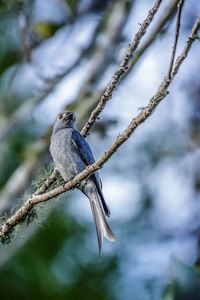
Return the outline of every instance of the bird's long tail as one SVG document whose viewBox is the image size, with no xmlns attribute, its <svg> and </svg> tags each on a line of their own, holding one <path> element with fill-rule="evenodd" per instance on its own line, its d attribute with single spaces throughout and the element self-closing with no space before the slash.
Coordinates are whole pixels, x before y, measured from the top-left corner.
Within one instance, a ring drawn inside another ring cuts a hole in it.
<svg viewBox="0 0 200 300">
<path fill-rule="evenodd" d="M 103 237 L 107 238 L 108 240 L 113 242 L 116 239 L 114 234 L 110 228 L 107 222 L 101 207 L 97 194 L 93 194 L 93 197 L 90 197 L 90 203 L 94 220 L 96 228 L 98 242 L 99 250 L 99 255 L 101 258 L 101 254 L 103 239 Z"/>
</svg>

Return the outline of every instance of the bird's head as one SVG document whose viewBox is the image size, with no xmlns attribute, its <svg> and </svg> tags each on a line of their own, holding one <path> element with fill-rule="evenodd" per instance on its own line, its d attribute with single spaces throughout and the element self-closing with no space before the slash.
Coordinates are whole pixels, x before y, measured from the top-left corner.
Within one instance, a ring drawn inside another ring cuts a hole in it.
<svg viewBox="0 0 200 300">
<path fill-rule="evenodd" d="M 61 129 L 67 128 L 71 128 L 75 127 L 76 117 L 74 113 L 69 111 L 65 111 L 63 112 L 58 114 L 58 115 L 55 121 L 53 129 L 54 131 L 55 132 Z"/>
</svg>

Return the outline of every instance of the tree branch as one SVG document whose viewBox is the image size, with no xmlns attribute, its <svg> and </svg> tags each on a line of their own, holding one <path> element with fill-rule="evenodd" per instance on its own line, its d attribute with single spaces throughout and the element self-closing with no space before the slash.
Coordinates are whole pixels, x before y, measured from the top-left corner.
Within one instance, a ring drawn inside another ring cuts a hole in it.
<svg viewBox="0 0 200 300">
<path fill-rule="evenodd" d="M 147 29 L 152 21 L 162 1 L 163 0 L 157 0 L 154 5 L 152 9 L 149 12 L 147 17 L 141 25 L 139 31 L 137 32 L 133 41 L 129 46 L 126 54 L 121 62 L 119 67 L 115 73 L 111 81 L 108 85 L 97 106 L 93 111 L 91 114 L 89 119 L 83 128 L 81 132 L 81 133 L 84 137 L 88 135 L 91 128 L 100 114 L 104 107 L 107 101 L 111 99 L 113 91 L 116 87 L 125 73 L 128 67 L 130 61 L 142 38 L 145 34 Z"/>
<path fill-rule="evenodd" d="M 194 41 L 199 38 L 197 34 L 200 27 L 200 17 L 199 15 L 192 29 L 192 31 L 186 42 L 186 44 L 183 51 L 181 55 L 177 58 L 172 70 L 171 74 L 172 80 L 174 77 L 177 73 L 183 61 L 187 56 L 190 49 Z"/>
<path fill-rule="evenodd" d="M 140 58 L 146 51 L 149 47 L 155 40 L 160 32 L 173 14 L 174 10 L 175 10 L 179 0 L 172 0 L 170 4 L 168 2 L 168 5 L 169 6 L 165 7 L 163 15 L 160 18 L 156 26 L 152 31 L 151 34 L 146 40 L 140 48 L 136 51 L 134 56 L 130 62 L 129 66 L 127 71 L 122 78 L 123 81 L 129 74 L 132 70 L 133 68 Z"/>
<path fill-rule="evenodd" d="M 79 174 L 72 180 L 63 185 L 56 188 L 44 194 L 40 195 L 33 194 L 24 204 L 21 208 L 16 211 L 14 215 L 9 218 L 0 228 L 0 234 L 2 242 L 6 241 L 5 240 L 13 230 L 17 224 L 23 221 L 36 204 L 47 201 L 67 191 L 76 187 L 82 180 L 101 168 L 104 164 L 118 149 L 133 133 L 137 127 L 149 117 L 153 112 L 157 106 L 166 96 L 168 94 L 167 89 L 172 81 L 166 76 L 163 80 L 156 94 L 150 100 L 147 106 L 143 108 L 136 118 L 134 118 L 128 126 L 123 132 L 99 159 L 92 165 L 87 167 L 84 171 Z M 196 21 L 192 29 L 192 31 L 181 54 L 177 59 L 172 70 L 172 80 L 177 73 L 183 61 L 186 57 L 194 41 L 197 37 L 197 33 L 200 27 L 200 15 Z"/>
<path fill-rule="evenodd" d="M 169 79 L 171 79 L 171 74 L 174 62 L 176 50 L 179 34 L 180 26 L 180 22 L 182 10 L 183 5 L 185 0 L 180 0 L 177 6 L 178 10 L 177 15 L 177 19 L 176 28 L 174 44 L 171 58 L 168 74 Z"/>
</svg>

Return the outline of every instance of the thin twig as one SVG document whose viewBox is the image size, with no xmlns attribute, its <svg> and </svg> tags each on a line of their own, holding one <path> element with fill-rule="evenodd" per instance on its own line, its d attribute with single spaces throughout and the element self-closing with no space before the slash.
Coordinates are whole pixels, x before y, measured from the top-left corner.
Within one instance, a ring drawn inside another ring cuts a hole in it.
<svg viewBox="0 0 200 300">
<path fill-rule="evenodd" d="M 132 60 L 130 62 L 129 67 L 127 71 L 122 78 L 122 80 L 121 81 L 125 79 L 131 72 L 133 68 L 139 60 L 142 55 L 148 50 L 151 45 L 155 40 L 168 21 L 169 21 L 175 10 L 179 1 L 180 0 L 171 0 L 171 1 L 165 9 L 163 14 L 160 18 L 159 21 L 156 26 L 151 32 L 151 35 L 149 36 L 148 37 L 140 48 L 136 51 L 134 56 Z"/>
<path fill-rule="evenodd" d="M 183 51 L 181 55 L 177 58 L 172 70 L 171 74 L 172 80 L 174 77 L 177 73 L 183 61 L 187 56 L 190 49 L 194 41 L 194 40 L 199 39 L 198 32 L 200 25 L 200 17 L 199 15 L 192 29 L 192 31 L 190 35 L 187 40 L 186 44 Z"/>
<path fill-rule="evenodd" d="M 176 26 L 175 37 L 173 49 L 170 63 L 168 74 L 169 79 L 171 79 L 171 74 L 174 62 L 175 56 L 177 45 L 179 35 L 180 27 L 180 22 L 182 10 L 183 5 L 185 0 L 180 0 L 177 6 L 178 11 L 177 12 L 177 19 Z"/>
<path fill-rule="evenodd" d="M 82 180 L 102 167 L 104 164 L 117 150 L 133 133 L 137 127 L 149 117 L 153 112 L 159 103 L 166 97 L 167 93 L 167 89 L 172 81 L 166 76 L 163 80 L 156 94 L 150 100 L 147 106 L 139 113 L 137 117 L 133 119 L 129 125 L 123 132 L 100 158 L 92 165 L 88 167 L 82 172 L 77 175 L 74 179 L 64 185 L 62 185 L 44 194 L 40 195 L 32 195 L 24 204 L 21 208 L 16 211 L 14 215 L 9 218 L 0 228 L 0 234 L 2 241 L 12 232 L 16 225 L 23 221 L 36 204 L 47 201 L 67 191 L 76 187 Z M 172 80 L 177 73 L 183 61 L 186 57 L 194 41 L 197 37 L 197 33 L 200 27 L 200 15 L 196 21 L 192 29 L 192 33 L 187 40 L 186 44 L 181 54 L 177 59 L 172 70 Z"/>
<path fill-rule="evenodd" d="M 163 0 L 157 0 L 154 5 L 152 9 L 149 12 L 147 17 L 141 25 L 139 31 L 137 32 L 133 41 L 129 46 L 127 52 L 121 62 L 119 67 L 115 73 L 111 81 L 108 85 L 97 106 L 93 111 L 90 116 L 89 120 L 86 123 L 81 132 L 81 134 L 85 137 L 88 135 L 91 128 L 100 114 L 104 107 L 107 101 L 111 99 L 113 91 L 116 87 L 127 70 L 128 68 L 129 63 L 133 56 L 142 38 L 145 34 L 147 29 L 152 21 L 162 1 Z"/>
</svg>

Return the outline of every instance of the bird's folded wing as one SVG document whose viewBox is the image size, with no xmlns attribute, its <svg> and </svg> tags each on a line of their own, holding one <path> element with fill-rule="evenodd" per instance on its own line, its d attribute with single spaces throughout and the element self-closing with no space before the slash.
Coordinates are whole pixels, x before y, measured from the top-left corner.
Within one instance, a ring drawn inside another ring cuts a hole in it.
<svg viewBox="0 0 200 300">
<path fill-rule="evenodd" d="M 78 131 L 74 130 L 72 133 L 72 143 L 74 144 L 75 148 L 78 152 L 86 165 L 87 166 L 92 164 L 96 162 L 95 161 L 91 150 L 90 147 L 83 137 L 82 137 Z M 92 177 L 96 186 L 98 193 L 100 197 L 101 201 L 104 211 L 107 216 L 110 216 L 110 212 L 109 208 L 106 203 L 102 192 L 102 186 L 100 178 L 99 179 L 95 173 L 90 177 Z"/>
</svg>

